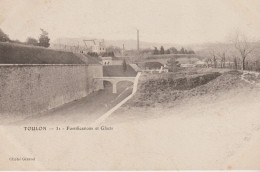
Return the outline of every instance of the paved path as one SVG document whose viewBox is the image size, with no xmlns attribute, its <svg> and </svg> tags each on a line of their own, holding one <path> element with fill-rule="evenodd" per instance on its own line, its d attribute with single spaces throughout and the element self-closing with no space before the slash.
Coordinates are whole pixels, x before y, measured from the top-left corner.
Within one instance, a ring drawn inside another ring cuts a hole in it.
<svg viewBox="0 0 260 172">
<path fill-rule="evenodd" d="M 32 117 L 29 117 L 21 121 L 16 122 L 10 124 L 19 125 L 24 125 L 28 124 L 39 125 L 68 125 L 80 123 L 83 124 L 88 124 L 92 123 L 106 112 L 117 104 L 121 101 L 126 97 L 130 95 L 132 91 L 132 83 L 123 83 L 119 85 L 118 90 L 118 94 L 112 94 L 112 90 L 111 86 L 97 92 L 91 94 L 86 97 L 76 101 L 71 102 L 54 109 L 37 115 Z"/>
<path fill-rule="evenodd" d="M 116 105 L 112 108 L 99 118 L 92 124 L 95 126 L 100 125 L 113 113 L 129 100 L 133 97 L 137 90 L 138 82 L 140 75 L 141 77 L 141 72 L 138 72 L 138 73 L 134 80 L 134 84 L 133 86 L 132 93 Z"/>
</svg>

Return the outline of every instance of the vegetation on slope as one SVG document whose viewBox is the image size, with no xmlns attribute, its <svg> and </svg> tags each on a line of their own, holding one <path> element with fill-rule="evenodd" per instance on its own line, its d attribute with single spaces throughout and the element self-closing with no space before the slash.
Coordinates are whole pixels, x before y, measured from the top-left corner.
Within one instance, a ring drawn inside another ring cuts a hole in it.
<svg viewBox="0 0 260 172">
<path fill-rule="evenodd" d="M 39 47 L 27 46 L 18 44 L 6 43 L 1 43 L 0 41 L 0 64 L 84 64 L 84 62 L 77 56 L 71 52 L 58 51 Z"/>
<path fill-rule="evenodd" d="M 181 71 L 183 72 L 173 74 L 155 75 L 145 76 L 143 75 L 139 83 L 138 90 L 136 94 L 131 101 L 128 102 L 128 105 L 136 107 L 155 107 L 157 104 L 173 106 L 179 102 L 185 103 L 184 99 L 189 99 L 193 97 L 198 96 L 209 94 L 217 94 L 217 92 L 225 90 L 225 91 L 230 90 L 236 88 L 243 87 L 246 83 L 241 80 L 241 72 L 235 71 L 224 72 L 223 74 L 216 72 L 207 73 L 202 73 L 194 71 Z"/>
</svg>

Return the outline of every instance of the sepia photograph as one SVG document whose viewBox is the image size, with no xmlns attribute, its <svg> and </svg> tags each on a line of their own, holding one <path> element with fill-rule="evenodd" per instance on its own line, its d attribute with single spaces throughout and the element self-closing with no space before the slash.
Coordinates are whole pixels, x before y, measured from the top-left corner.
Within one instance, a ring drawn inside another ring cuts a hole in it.
<svg viewBox="0 0 260 172">
<path fill-rule="evenodd" d="M 79 171 L 180 170 L 260 170 L 260 0 L 255 0 L 0 0 L 0 171 Z"/>
</svg>

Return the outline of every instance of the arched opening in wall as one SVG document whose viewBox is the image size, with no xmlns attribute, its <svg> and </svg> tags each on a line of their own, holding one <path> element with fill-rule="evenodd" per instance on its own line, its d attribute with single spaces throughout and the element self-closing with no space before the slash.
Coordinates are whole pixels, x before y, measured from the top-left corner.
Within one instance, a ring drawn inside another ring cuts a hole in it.
<svg viewBox="0 0 260 172">
<path fill-rule="evenodd" d="M 134 83 L 130 81 L 119 81 L 117 84 L 117 93 L 120 94 L 121 94 L 121 93 L 130 95 L 132 92 Z"/>
<path fill-rule="evenodd" d="M 112 83 L 108 81 L 103 81 L 104 89 L 105 90 L 109 92 L 110 93 L 112 93 Z"/>
</svg>

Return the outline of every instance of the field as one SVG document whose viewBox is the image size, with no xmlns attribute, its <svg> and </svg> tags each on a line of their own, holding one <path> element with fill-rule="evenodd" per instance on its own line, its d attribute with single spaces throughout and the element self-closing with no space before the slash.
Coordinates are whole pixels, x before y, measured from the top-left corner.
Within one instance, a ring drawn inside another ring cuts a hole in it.
<svg viewBox="0 0 260 172">
<path fill-rule="evenodd" d="M 1 43 L 0 41 L 0 64 L 85 64 L 79 57 L 71 52 L 67 52 L 54 50 L 45 48 L 16 44 L 6 43 Z"/>
</svg>

